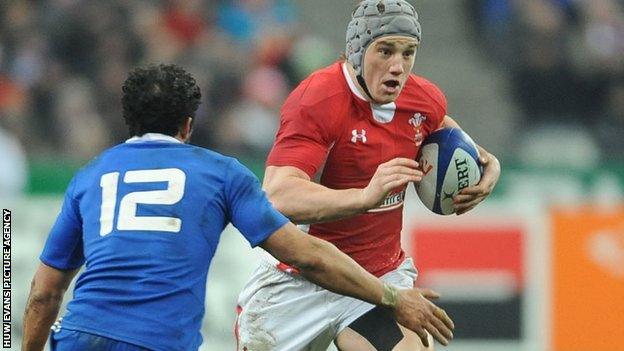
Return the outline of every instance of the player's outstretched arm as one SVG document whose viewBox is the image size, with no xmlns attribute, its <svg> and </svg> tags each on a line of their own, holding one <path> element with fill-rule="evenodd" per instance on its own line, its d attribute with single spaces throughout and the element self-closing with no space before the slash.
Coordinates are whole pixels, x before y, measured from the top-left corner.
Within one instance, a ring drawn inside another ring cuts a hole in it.
<svg viewBox="0 0 624 351">
<path fill-rule="evenodd" d="M 437 294 L 429 290 L 413 289 L 398 290 L 384 283 L 361 267 L 355 261 L 328 242 L 302 232 L 293 224 L 288 223 L 271 235 L 261 246 L 280 261 L 297 268 L 305 278 L 316 284 L 336 293 L 357 298 L 376 305 L 392 308 L 399 323 L 417 333 L 424 344 L 428 345 L 426 330 L 443 345 L 447 345 L 452 336 L 453 323 L 443 310 L 432 303 L 429 299 L 436 298 Z"/>
<path fill-rule="evenodd" d="M 314 223 L 330 221 L 346 218 L 363 213 L 380 205 L 390 191 L 411 182 L 421 181 L 422 173 L 416 161 L 405 158 L 396 158 L 378 166 L 376 171 L 366 188 L 338 189 L 331 189 L 311 181 L 308 175 L 300 169 L 290 166 L 270 166 L 266 169 L 263 187 L 275 208 L 288 217 L 295 223 Z M 305 199 L 301 197 L 305 193 Z"/>
<path fill-rule="evenodd" d="M 31 284 L 31 288 L 24 316 L 24 333 L 22 347 L 22 351 L 39 351 L 43 350 L 50 331 L 50 329 L 56 318 L 62 302 L 63 296 L 71 281 L 78 271 L 78 269 L 65 271 L 54 268 L 41 263 L 38 268 Z"/>
</svg>

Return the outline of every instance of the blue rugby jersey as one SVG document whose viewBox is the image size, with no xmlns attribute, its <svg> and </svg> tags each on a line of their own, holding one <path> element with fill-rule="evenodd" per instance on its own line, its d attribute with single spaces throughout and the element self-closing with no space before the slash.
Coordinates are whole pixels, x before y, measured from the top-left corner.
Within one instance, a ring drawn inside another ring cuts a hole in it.
<svg viewBox="0 0 624 351">
<path fill-rule="evenodd" d="M 106 150 L 77 173 L 68 187 L 62 209 L 50 233 L 40 258 L 47 265 L 60 269 L 74 269 L 86 264 L 86 268 L 77 280 L 73 298 L 62 321 L 62 328 L 87 332 L 139 345 L 150 349 L 168 351 L 197 349 L 202 342 L 200 328 L 204 312 L 205 290 L 208 269 L 223 229 L 229 222 L 238 228 L 252 246 L 256 246 L 289 221 L 271 206 L 254 175 L 236 160 L 202 148 L 181 143 L 174 138 L 158 134 L 147 134 Z"/>
</svg>

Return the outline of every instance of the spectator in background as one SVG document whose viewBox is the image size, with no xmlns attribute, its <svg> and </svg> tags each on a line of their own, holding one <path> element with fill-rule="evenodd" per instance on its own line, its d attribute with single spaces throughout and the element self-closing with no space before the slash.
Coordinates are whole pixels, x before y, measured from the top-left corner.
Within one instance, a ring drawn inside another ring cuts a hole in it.
<svg viewBox="0 0 624 351">
<path fill-rule="evenodd" d="M 517 60 L 512 79 L 515 93 L 526 118 L 531 122 L 554 121 L 568 121 L 572 118 L 576 120 L 580 119 L 578 102 L 579 83 L 573 71 L 570 58 L 566 50 L 567 40 L 566 34 L 570 23 L 567 14 L 570 5 L 563 1 L 541 0 L 527 0 L 517 7 L 519 19 L 518 36 L 523 39 L 516 40 L 518 46 L 516 52 Z"/>
<path fill-rule="evenodd" d="M 277 32 L 290 32 L 296 25 L 296 12 L 295 8 L 289 1 L 281 0 L 234 0 L 232 1 L 225 1 L 218 7 L 218 18 L 217 23 L 222 30 L 234 39 L 240 45 L 247 45 L 259 37 L 258 33 L 264 32 L 268 30 L 273 30 Z"/>
<path fill-rule="evenodd" d="M 611 139 L 605 135 L 618 129 L 604 127 L 615 123 L 617 93 L 619 84 L 616 80 L 624 71 L 624 4 L 617 0 L 468 0 L 468 10 L 475 15 L 475 33 L 485 33 L 485 50 L 494 62 L 498 62 L 503 72 L 509 72 L 514 94 L 522 113 L 521 119 L 529 122 L 520 141 L 521 149 L 526 151 L 525 147 L 551 151 L 551 155 L 543 151 L 535 153 L 531 161 L 525 153 L 518 155 L 529 162 L 543 164 L 557 163 L 585 167 L 597 164 L 601 152 L 604 157 L 614 157 L 604 141 Z M 573 147 L 571 153 L 577 155 L 573 159 L 557 158 L 558 148 Z"/>
<path fill-rule="evenodd" d="M 610 162 L 617 162 L 624 165 L 624 74 L 618 80 L 613 83 L 609 90 L 606 111 L 604 118 L 601 118 L 595 129 L 596 137 L 604 151 L 605 159 Z"/>
<path fill-rule="evenodd" d="M 596 0 L 592 1 L 583 1 L 578 4 L 584 20 L 581 26 L 581 33 L 577 41 L 582 44 L 577 46 L 573 56 L 577 57 L 577 64 L 578 74 L 583 78 L 583 103 L 589 107 L 585 111 L 593 116 L 605 116 L 612 112 L 608 110 L 611 89 L 619 78 L 624 75 L 624 12 L 621 4 L 613 0 Z"/>
<path fill-rule="evenodd" d="M 588 100 L 587 86 L 583 78 L 576 69 L 570 48 L 575 45 L 570 36 L 574 23 L 574 14 L 576 10 L 569 1 L 541 0 L 529 0 L 518 5 L 519 26 L 518 31 L 518 62 L 513 73 L 512 79 L 515 95 L 523 113 L 523 119 L 528 121 L 526 132 L 521 138 L 521 149 L 530 151 L 520 155 L 522 161 L 538 166 L 559 165 L 580 168 L 598 164 L 600 156 L 598 147 L 586 128 L 592 124 L 589 116 L 593 106 Z M 565 158 L 566 151 L 572 156 Z"/>
<path fill-rule="evenodd" d="M 601 71 L 612 78 L 617 76 L 611 73 L 624 73 L 624 3 L 611 0 L 594 0 L 581 2 L 583 12 L 585 21 L 583 27 L 583 33 L 584 45 L 588 50 L 588 60 L 594 68 Z"/>
<path fill-rule="evenodd" d="M 0 114 L 11 116 L 5 125 L 20 140 L 28 152 L 76 157 L 71 141 L 64 138 L 63 119 L 59 114 L 69 102 L 60 101 L 69 95 L 59 93 L 60 88 L 78 80 L 97 89 L 87 109 L 99 124 L 106 125 L 111 134 L 93 141 L 110 144 L 125 137 L 125 128 L 117 121 L 119 92 L 117 88 L 129 67 L 144 62 L 172 61 L 182 64 L 195 74 L 206 91 L 203 113 L 213 113 L 214 119 L 199 119 L 195 134 L 198 145 L 222 148 L 214 144 L 224 113 L 240 103 L 246 76 L 259 67 L 275 69 L 285 76 L 290 89 L 312 70 L 335 58 L 335 51 L 312 38 L 299 37 L 297 7 L 288 0 L 208 0 L 128 1 L 114 0 L 104 2 L 93 0 L 71 1 L 46 0 L 31 2 L 1 2 L 0 11 L 0 88 L 5 96 L 17 94 L 22 102 L 1 108 Z M 558 124 L 578 123 L 577 127 L 593 129 L 592 121 L 604 118 L 613 78 L 624 71 L 624 34 L 622 1 L 615 0 L 466 0 L 472 12 L 469 17 L 476 26 L 475 37 L 485 44 L 483 51 L 506 72 L 512 71 L 510 77 L 524 119 L 534 122 L 545 120 Z"/>
<path fill-rule="evenodd" d="M 256 69 L 247 75 L 243 87 L 243 98 L 230 109 L 225 112 L 224 117 L 221 121 L 220 132 L 218 137 L 219 143 L 223 150 L 236 155 L 242 155 L 253 156 L 260 159 L 264 159 L 271 147 L 279 124 L 279 109 L 288 92 L 289 86 L 285 75 L 274 67 L 264 66 Z"/>
<path fill-rule="evenodd" d="M 302 78 L 296 74 L 290 55 L 292 43 L 296 36 L 298 23 L 296 6 L 286 0 L 239 0 L 230 2 L 211 0 L 171 0 L 159 2 L 145 1 L 128 2 L 119 0 L 103 2 L 94 0 L 72 1 L 47 0 L 35 2 L 4 2 L 0 7 L 0 90 L 4 89 L 4 96 L 18 94 L 23 102 L 11 108 L 10 131 L 22 141 L 28 151 L 38 155 L 51 153 L 65 157 L 91 158 L 94 151 L 126 137 L 125 127 L 116 118 L 120 113 L 117 102 L 120 97 L 119 87 L 128 68 L 141 63 L 167 61 L 176 62 L 189 68 L 206 92 L 195 128 L 195 139 L 199 145 L 224 149 L 215 143 L 225 111 L 242 104 L 257 103 L 254 110 L 267 114 L 270 107 L 259 101 L 242 86 L 255 70 L 265 71 L 290 89 Z M 228 142 L 241 145 L 249 144 L 249 140 L 228 140 Z M 209 112 L 215 119 L 200 118 Z M 235 138 L 246 138 L 240 132 Z M 2 115 L 10 111 L 2 108 Z M 72 92 L 71 88 L 85 91 Z M 109 133 L 99 133 L 103 128 Z M 77 114 L 70 117 L 66 113 Z"/>
<path fill-rule="evenodd" d="M 200 0 L 174 0 L 169 2 L 168 6 L 163 15 L 164 26 L 175 38 L 179 42 L 184 46 L 189 46 L 198 41 L 206 29 L 207 23 L 202 15 L 208 12 Z"/>
<path fill-rule="evenodd" d="M 328 65 L 336 59 L 336 51 L 326 39 L 312 34 L 307 34 L 300 37 L 293 43 L 290 59 L 296 83 L 297 84 L 315 70 L 319 67 L 323 67 Z"/>
<path fill-rule="evenodd" d="M 475 38 L 480 38 L 475 43 L 484 49 L 479 51 L 487 53 L 485 58 L 490 60 L 491 63 L 502 62 L 505 64 L 512 64 L 515 59 L 515 55 L 514 48 L 509 44 L 514 38 L 514 31 L 516 23 L 514 16 L 515 13 L 514 0 L 469 0 L 466 3 L 469 14 L 470 22 L 474 25 L 473 32 Z"/>
<path fill-rule="evenodd" d="M 58 102 L 56 106 L 56 113 L 58 117 L 59 130 L 63 143 L 62 151 L 66 154 L 72 154 L 82 159 L 87 159 L 91 158 L 98 153 L 98 151 L 108 145 L 111 139 L 108 133 L 108 129 L 104 123 L 102 116 L 96 111 L 93 102 L 96 100 L 93 86 L 88 81 L 76 77 L 75 79 L 66 80 L 59 88 L 58 93 Z"/>
</svg>

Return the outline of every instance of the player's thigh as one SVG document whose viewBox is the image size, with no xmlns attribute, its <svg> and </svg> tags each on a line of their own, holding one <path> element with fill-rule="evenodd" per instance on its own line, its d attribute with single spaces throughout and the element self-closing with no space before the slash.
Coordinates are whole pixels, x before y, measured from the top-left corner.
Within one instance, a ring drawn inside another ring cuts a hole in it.
<svg viewBox="0 0 624 351">
<path fill-rule="evenodd" d="M 336 345 L 339 351 L 433 351 L 434 349 L 432 336 L 428 334 L 429 347 L 425 347 L 418 336 L 413 332 L 401 326 L 400 329 L 403 334 L 403 338 L 398 343 L 394 344 L 390 343 L 380 344 L 378 340 L 369 340 L 370 336 L 364 336 L 350 328 L 344 329 L 339 335 L 336 340 Z M 374 342 L 377 346 L 373 345 Z"/>
<path fill-rule="evenodd" d="M 376 347 L 369 342 L 366 338 L 362 336 L 358 333 L 350 328 L 346 328 L 340 333 L 336 339 L 335 344 L 339 351 L 349 351 L 353 350 L 364 351 L 377 351 Z"/>
<path fill-rule="evenodd" d="M 331 326 L 327 318 L 327 309 L 325 305 L 330 292 L 298 276 L 293 276 L 274 267 L 264 263 L 256 271 L 239 296 L 239 314 L 236 326 L 236 333 L 239 350 L 270 350 L 275 351 L 298 350 L 325 350 L 335 336 L 335 331 L 327 334 L 328 330 Z"/>
</svg>

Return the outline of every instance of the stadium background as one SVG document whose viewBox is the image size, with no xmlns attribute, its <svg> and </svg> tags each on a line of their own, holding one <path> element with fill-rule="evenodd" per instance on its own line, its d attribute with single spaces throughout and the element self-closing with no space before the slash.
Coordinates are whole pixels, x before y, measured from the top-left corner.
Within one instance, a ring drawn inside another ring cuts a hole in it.
<svg viewBox="0 0 624 351">
<path fill-rule="evenodd" d="M 441 290 L 441 303 L 457 321 L 457 338 L 447 350 L 624 351 L 624 2 L 620 0 L 413 0 L 423 24 L 423 40 L 417 56 L 415 71 L 437 83 L 446 92 L 450 112 L 473 138 L 501 159 L 503 172 L 494 194 L 476 210 L 464 216 L 443 218 L 428 213 L 410 191 L 405 212 L 404 248 L 416 258 L 422 285 Z M 345 27 L 355 1 L 205 0 L 175 1 L 9 0 L 0 2 L 0 206 L 13 210 L 13 347 L 19 350 L 24 304 L 40 250 L 60 204 L 60 197 L 73 172 L 99 151 L 126 138 L 119 102 L 121 84 L 130 68 L 146 62 L 175 62 L 187 68 L 199 81 L 204 97 L 196 121 L 193 142 L 239 158 L 262 178 L 263 159 L 270 147 L 278 121 L 278 108 L 290 89 L 311 71 L 336 60 L 343 49 Z M 224 234 L 210 273 L 204 332 L 206 350 L 233 350 L 232 328 L 236 294 L 252 270 L 258 255 L 230 228 Z"/>
</svg>

